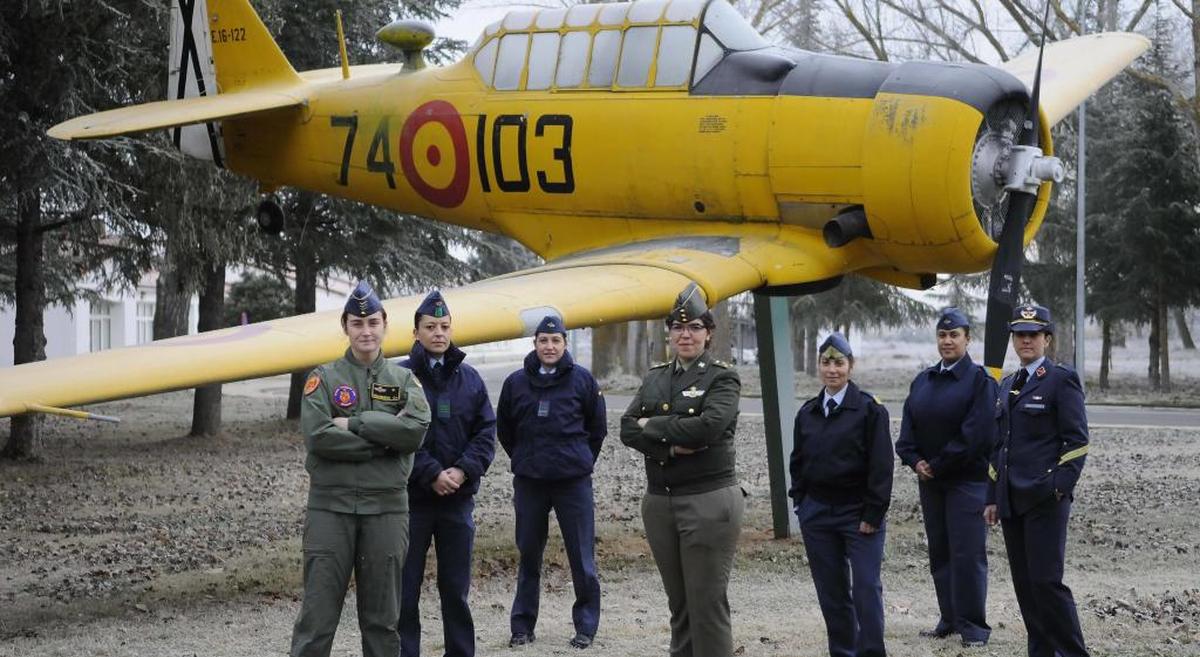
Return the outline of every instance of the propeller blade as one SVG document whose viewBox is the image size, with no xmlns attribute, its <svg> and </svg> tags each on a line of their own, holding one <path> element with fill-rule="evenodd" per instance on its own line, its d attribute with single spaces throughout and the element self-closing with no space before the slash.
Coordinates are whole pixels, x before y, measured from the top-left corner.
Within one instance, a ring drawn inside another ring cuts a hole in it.
<svg viewBox="0 0 1200 657">
<path fill-rule="evenodd" d="M 1000 378 L 1008 344 L 1008 326 L 1020 289 L 1020 277 L 1024 262 L 1024 236 L 1026 224 L 1034 209 L 1037 198 L 1036 189 L 1032 192 L 1013 189 L 1009 191 L 1009 204 L 991 271 L 985 328 L 985 366 L 996 379 Z M 1042 25 L 1037 66 L 1027 115 L 1018 143 L 1024 146 L 1037 146 L 1039 140 L 1040 90 L 1050 0 L 1046 0 Z"/>
</svg>

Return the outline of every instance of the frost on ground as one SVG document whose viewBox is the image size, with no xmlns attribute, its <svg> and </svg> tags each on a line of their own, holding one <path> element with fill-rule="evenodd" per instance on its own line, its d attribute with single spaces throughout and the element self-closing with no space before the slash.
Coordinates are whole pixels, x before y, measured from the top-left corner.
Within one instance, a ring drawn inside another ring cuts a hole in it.
<svg viewBox="0 0 1200 657">
<path fill-rule="evenodd" d="M 210 439 L 186 439 L 191 393 L 177 393 L 101 406 L 126 420 L 119 428 L 48 419 L 45 463 L 0 465 L 0 655 L 197 655 L 204 657 L 285 654 L 298 603 L 300 534 L 307 481 L 303 468 L 303 443 L 294 425 L 280 420 L 282 401 L 267 397 L 226 396 L 226 434 Z M 1070 529 L 1067 582 L 1075 592 L 1086 638 L 1095 655 L 1196 655 L 1200 650 L 1200 547 L 1193 519 L 1200 502 L 1200 431 L 1096 429 Z M 762 418 L 748 415 L 739 422 L 739 469 L 751 496 L 730 595 L 739 655 L 819 655 L 824 647 L 824 632 L 800 542 L 771 539 Z M 601 627 L 593 653 L 627 657 L 665 655 L 668 638 L 666 603 L 642 534 L 639 505 L 643 481 L 639 459 L 616 440 L 616 412 L 596 476 L 599 564 L 604 594 Z M 571 586 L 560 542 L 551 531 L 537 644 L 520 650 L 507 649 L 508 617 L 515 574 L 509 466 L 502 454 L 485 480 L 477 505 L 478 532 L 473 595 L 480 655 L 569 655 Z M 899 656 L 960 654 L 957 642 L 918 639 L 916 633 L 937 620 L 913 478 L 899 468 L 888 530 L 884 578 L 889 653 Z M 995 630 L 987 655 L 1023 655 L 1025 641 L 998 532 L 991 535 L 989 618 Z M 425 655 L 442 654 L 435 588 L 427 585 L 423 598 Z M 349 603 L 334 647 L 337 655 L 360 655 L 353 605 Z"/>
</svg>

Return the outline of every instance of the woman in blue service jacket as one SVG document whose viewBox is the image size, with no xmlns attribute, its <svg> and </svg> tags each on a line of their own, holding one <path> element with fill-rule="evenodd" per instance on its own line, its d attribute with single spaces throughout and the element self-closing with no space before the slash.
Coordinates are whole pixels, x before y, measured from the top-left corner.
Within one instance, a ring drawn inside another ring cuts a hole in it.
<svg viewBox="0 0 1200 657">
<path fill-rule="evenodd" d="M 941 638 L 957 632 L 964 647 L 985 646 L 991 632 L 984 615 L 987 589 L 986 525 L 982 516 L 987 492 L 987 464 L 998 433 L 994 413 L 997 385 L 983 367 L 974 363 L 967 351 L 970 340 L 969 320 L 955 307 L 944 309 L 936 324 L 936 335 L 940 361 L 919 374 L 912 383 L 904 407 L 900 436 L 895 448 L 900 460 L 917 474 L 920 501 L 929 548 L 929 562 L 940 613 L 939 621 L 933 628 L 920 631 L 921 636 Z"/>
<path fill-rule="evenodd" d="M 888 410 L 873 396 L 859 389 L 850 379 L 855 359 L 847 339 L 835 332 L 818 349 L 822 392 L 803 404 L 795 419 L 790 469 L 792 484 L 789 494 L 793 498 L 819 603 L 826 624 L 830 657 L 883 657 L 885 653 L 881 569 L 885 533 L 884 518 L 890 503 L 893 466 Z"/>
</svg>

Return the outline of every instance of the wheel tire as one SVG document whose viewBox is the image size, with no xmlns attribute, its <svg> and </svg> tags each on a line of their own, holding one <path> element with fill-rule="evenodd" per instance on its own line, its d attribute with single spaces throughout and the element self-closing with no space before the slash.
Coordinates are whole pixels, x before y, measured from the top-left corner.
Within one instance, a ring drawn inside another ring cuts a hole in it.
<svg viewBox="0 0 1200 657">
<path fill-rule="evenodd" d="M 285 222 L 285 218 L 283 210 L 277 203 L 272 200 L 264 200 L 258 205 L 255 216 L 259 229 L 264 233 L 271 235 L 277 235 L 281 233 L 284 227 Z"/>
</svg>

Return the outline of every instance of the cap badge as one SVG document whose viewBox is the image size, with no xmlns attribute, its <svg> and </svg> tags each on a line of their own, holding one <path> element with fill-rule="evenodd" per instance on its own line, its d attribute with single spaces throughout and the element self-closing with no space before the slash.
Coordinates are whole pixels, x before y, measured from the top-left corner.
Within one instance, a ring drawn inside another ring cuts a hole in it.
<svg viewBox="0 0 1200 657">
<path fill-rule="evenodd" d="M 1021 310 L 1021 317 L 1026 320 L 1032 320 L 1036 318 L 1036 310 L 1030 307 L 1026 307 Z"/>
</svg>

